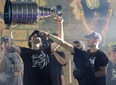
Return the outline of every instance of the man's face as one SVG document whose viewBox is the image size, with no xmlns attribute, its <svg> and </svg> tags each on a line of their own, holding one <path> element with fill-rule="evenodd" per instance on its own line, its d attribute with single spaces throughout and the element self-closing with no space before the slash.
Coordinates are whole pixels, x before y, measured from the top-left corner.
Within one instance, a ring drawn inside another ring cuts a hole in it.
<svg viewBox="0 0 116 85">
<path fill-rule="evenodd" d="M 9 46 L 9 44 L 4 42 L 2 42 L 1 47 L 4 48 L 8 48 Z"/>
<path fill-rule="evenodd" d="M 96 44 L 96 40 L 93 38 L 89 38 L 85 41 L 87 41 L 87 45 L 88 47 L 92 47 L 96 45 L 95 42 Z"/>
<path fill-rule="evenodd" d="M 38 34 L 34 34 L 31 38 L 31 40 L 34 44 L 38 44 L 41 43 L 41 38 L 36 35 Z"/>
<path fill-rule="evenodd" d="M 83 48 L 82 47 L 81 45 L 74 43 L 73 42 L 73 46 L 79 49 Z"/>
</svg>

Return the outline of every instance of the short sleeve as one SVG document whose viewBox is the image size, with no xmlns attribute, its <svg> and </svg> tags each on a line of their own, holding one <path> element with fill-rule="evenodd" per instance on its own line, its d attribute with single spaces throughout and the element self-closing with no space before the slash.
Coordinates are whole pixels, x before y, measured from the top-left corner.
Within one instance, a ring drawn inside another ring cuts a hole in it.
<svg viewBox="0 0 116 85">
<path fill-rule="evenodd" d="M 88 53 L 85 51 L 81 50 L 77 48 L 74 48 L 74 52 L 75 50 L 73 61 L 76 67 L 79 68 L 85 68 L 89 62 L 88 57 Z"/>
<path fill-rule="evenodd" d="M 106 53 L 101 52 L 101 53 L 98 58 L 97 60 L 97 64 L 98 62 L 99 67 L 107 66 L 108 64 L 108 59 L 106 55 L 104 54 Z"/>
<path fill-rule="evenodd" d="M 21 53 L 21 57 L 23 58 L 25 54 L 26 54 L 29 49 L 30 48 L 20 47 Z"/>
</svg>

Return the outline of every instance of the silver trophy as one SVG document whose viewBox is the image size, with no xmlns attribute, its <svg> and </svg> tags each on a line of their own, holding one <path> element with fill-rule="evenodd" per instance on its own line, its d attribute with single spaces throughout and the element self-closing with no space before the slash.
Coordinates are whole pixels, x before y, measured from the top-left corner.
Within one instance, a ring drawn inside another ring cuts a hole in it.
<svg viewBox="0 0 116 85">
<path fill-rule="evenodd" d="M 12 2 L 9 0 L 7 0 L 5 4 L 4 13 L 4 21 L 7 26 L 10 26 L 12 24 L 32 24 L 38 21 L 39 20 L 44 19 L 58 15 L 58 16 L 62 16 L 62 9 L 61 5 L 57 5 L 50 8 L 44 7 L 42 7 L 38 6 L 36 2 L 15 2 L 17 1 L 13 2 L 12 0 Z"/>
</svg>

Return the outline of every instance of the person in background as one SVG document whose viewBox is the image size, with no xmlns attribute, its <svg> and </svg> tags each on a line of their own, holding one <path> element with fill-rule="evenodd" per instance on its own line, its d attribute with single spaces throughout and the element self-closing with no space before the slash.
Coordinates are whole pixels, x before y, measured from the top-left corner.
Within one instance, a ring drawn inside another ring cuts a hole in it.
<svg viewBox="0 0 116 85">
<path fill-rule="evenodd" d="M 96 85 L 106 85 L 106 79 L 107 71 L 108 59 L 106 55 L 103 51 L 99 49 L 99 45 L 102 40 L 102 38 L 100 34 L 96 32 L 91 32 L 90 34 L 86 35 L 85 34 L 85 38 L 88 40 L 86 40 L 87 42 L 87 46 L 89 49 L 88 48 L 89 59 L 94 69 L 96 80 Z"/>
<path fill-rule="evenodd" d="M 52 84 L 55 85 L 64 85 L 65 83 L 64 78 L 64 74 L 62 66 L 65 66 L 66 64 L 65 55 L 63 51 L 59 51 L 57 50 L 59 46 L 55 48 L 49 58 L 50 58 L 50 69 L 52 80 Z M 53 35 L 58 36 L 58 34 L 57 33 L 53 33 Z M 51 41 L 50 39 L 51 45 L 53 43 L 52 39 Z"/>
<path fill-rule="evenodd" d="M 88 54 L 85 50 L 85 43 L 83 41 L 77 40 L 78 41 L 74 41 L 73 44 L 74 47 L 78 48 L 78 53 L 79 51 L 78 57 L 74 57 L 73 61 L 74 63 L 74 67 L 73 74 L 74 78 L 78 80 L 79 85 L 87 85 L 85 84 L 90 85 L 91 85 L 95 83 L 95 78 L 93 68 L 89 60 Z M 74 55 L 76 54 L 71 54 Z"/>
<path fill-rule="evenodd" d="M 81 45 L 76 44 L 74 45 L 71 44 L 63 40 L 58 37 L 53 35 L 46 32 L 44 32 L 45 35 L 52 40 L 57 43 L 61 46 L 65 48 L 67 50 L 71 52 L 72 55 L 73 53 L 74 59 L 73 61 L 75 65 L 77 68 L 79 68 L 76 70 L 80 72 L 76 73 L 78 74 L 77 77 L 74 77 L 78 80 L 79 84 L 80 85 L 94 85 L 95 78 L 93 70 L 88 58 L 88 53 L 83 49 L 81 49 Z M 79 69 L 81 69 L 81 70 L 77 70 Z M 81 72 L 82 75 L 80 75 Z M 83 70 L 83 74 L 82 72 Z"/>
<path fill-rule="evenodd" d="M 20 57 L 15 51 L 15 49 L 14 51 L 11 47 L 10 49 L 9 41 L 8 37 L 2 37 L 1 40 L 1 46 L 0 50 L 1 48 L 0 63 L 0 85 L 23 85 L 23 63 Z"/>
<path fill-rule="evenodd" d="M 107 46 L 109 46 L 108 52 L 108 56 L 109 60 L 107 72 L 106 81 L 107 82 L 106 85 L 115 85 L 116 83 L 116 42 L 112 42 L 114 43 L 111 43 Z"/>
</svg>

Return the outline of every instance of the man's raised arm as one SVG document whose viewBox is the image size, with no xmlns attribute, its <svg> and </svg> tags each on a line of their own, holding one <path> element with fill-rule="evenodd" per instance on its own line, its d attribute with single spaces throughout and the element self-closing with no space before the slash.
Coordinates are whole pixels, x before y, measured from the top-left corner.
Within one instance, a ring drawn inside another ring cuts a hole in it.
<svg viewBox="0 0 116 85">
<path fill-rule="evenodd" d="M 74 50 L 73 45 L 72 45 L 69 43 L 56 36 L 53 35 L 46 32 L 44 32 L 45 35 L 52 40 L 64 48 L 72 53 L 74 53 Z"/>
</svg>

